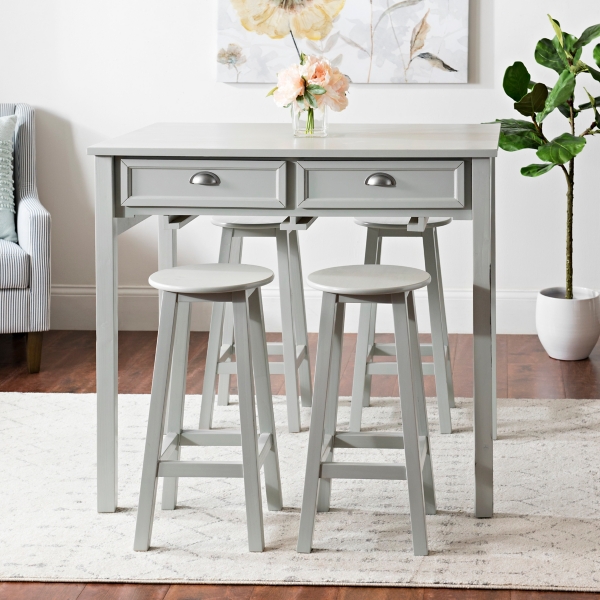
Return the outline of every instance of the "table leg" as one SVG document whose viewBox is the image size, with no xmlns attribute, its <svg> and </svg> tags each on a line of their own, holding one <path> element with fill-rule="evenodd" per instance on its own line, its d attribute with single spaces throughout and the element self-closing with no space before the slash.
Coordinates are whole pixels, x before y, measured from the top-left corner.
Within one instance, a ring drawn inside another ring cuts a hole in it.
<svg viewBox="0 0 600 600">
<path fill-rule="evenodd" d="M 493 409 L 495 394 L 495 278 L 494 159 L 473 159 L 472 166 L 473 230 L 473 323 L 474 345 L 474 431 L 475 453 L 475 517 L 493 517 Z"/>
<path fill-rule="evenodd" d="M 118 251 L 116 221 L 114 217 L 113 176 L 113 161 L 111 157 L 97 156 L 96 161 L 96 327 L 97 375 L 97 512 L 115 512 L 117 505 L 117 446 L 118 424 L 118 287 L 117 283 L 118 267 Z"/>
</svg>

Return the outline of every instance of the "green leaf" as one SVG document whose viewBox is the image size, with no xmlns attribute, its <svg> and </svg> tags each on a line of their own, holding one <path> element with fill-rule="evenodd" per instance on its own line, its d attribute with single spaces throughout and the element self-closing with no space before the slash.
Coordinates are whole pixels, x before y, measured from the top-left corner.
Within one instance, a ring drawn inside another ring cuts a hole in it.
<svg viewBox="0 0 600 600">
<path fill-rule="evenodd" d="M 503 119 L 495 121 L 501 123 L 501 128 L 499 144 L 503 150 L 511 152 L 526 149 L 537 149 L 543 144 L 543 140 L 539 135 L 535 126 L 532 122 L 528 121 L 512 119 Z"/>
<path fill-rule="evenodd" d="M 580 48 L 588 44 L 593 40 L 600 37 L 600 24 L 587 27 L 575 44 L 575 49 Z"/>
<path fill-rule="evenodd" d="M 520 171 L 523 176 L 532 177 L 536 177 L 544 174 L 550 171 L 555 165 L 551 163 L 549 164 L 532 164 L 522 168 Z"/>
<path fill-rule="evenodd" d="M 549 114 L 556 108 L 571 99 L 573 95 L 575 87 L 575 77 L 570 71 L 565 70 L 560 76 L 557 82 L 549 94 L 546 100 L 544 109 L 537 117 L 538 122 L 542 122 L 548 114 Z"/>
<path fill-rule="evenodd" d="M 503 88 L 507 95 L 512 98 L 515 102 L 519 102 L 528 92 L 528 86 L 530 79 L 530 75 L 527 69 L 523 63 L 518 61 L 506 69 L 503 81 Z"/>
<path fill-rule="evenodd" d="M 569 68 L 570 66 L 568 58 L 564 48 L 556 36 L 552 39 L 552 43 L 557 53 L 565 66 L 565 68 Z"/>
<path fill-rule="evenodd" d="M 267 97 L 271 96 L 277 91 L 278 87 L 276 86 L 268 92 Z"/>
<path fill-rule="evenodd" d="M 597 70 L 593 68 L 586 64 L 587 70 L 589 73 L 596 81 L 600 82 L 600 71 Z"/>
<path fill-rule="evenodd" d="M 593 56 L 594 60 L 599 67 L 600 67 L 600 44 L 599 44 L 595 46 L 593 50 Z"/>
<path fill-rule="evenodd" d="M 563 36 L 563 35 L 559 22 L 555 20 L 548 14 L 548 17 L 555 32 L 556 36 L 557 37 L 561 47 L 564 47 Z"/>
<path fill-rule="evenodd" d="M 579 154 L 585 146 L 586 142 L 585 138 L 578 136 L 574 136 L 569 133 L 564 133 L 554 139 L 550 142 L 539 147 L 536 153 L 539 159 L 544 161 L 559 165 L 563 164 L 569 161 Z"/>
<path fill-rule="evenodd" d="M 589 99 L 590 97 L 590 102 L 585 103 L 578 106 L 579 110 L 586 110 L 591 108 L 599 103 L 600 103 L 600 96 L 596 97 L 595 98 L 591 96 L 587 90 L 585 90 L 588 95 Z M 595 103 L 592 103 L 592 99 L 593 101 Z"/>
<path fill-rule="evenodd" d="M 326 93 L 326 89 L 316 84 L 309 84 L 306 89 L 314 95 L 322 95 Z"/>
<path fill-rule="evenodd" d="M 574 55 L 577 50 L 580 46 L 577 46 L 578 38 L 566 32 L 563 32 L 563 39 L 564 47 L 565 51 L 573 55 Z"/>
<path fill-rule="evenodd" d="M 567 103 L 560 104 L 557 108 L 560 112 L 565 118 L 570 119 L 571 114 L 570 107 Z M 580 110 L 574 108 L 573 113 L 573 117 L 576 118 L 580 112 Z"/>
<path fill-rule="evenodd" d="M 314 108 L 318 108 L 318 106 L 316 100 L 312 94 L 307 90 L 304 95 L 304 96 L 308 103 L 310 107 Z"/>
<path fill-rule="evenodd" d="M 561 59 L 551 40 L 544 38 L 537 43 L 535 51 L 535 58 L 536 62 L 555 71 L 560 75 L 569 64 Z"/>
<path fill-rule="evenodd" d="M 596 98 L 591 95 L 588 90 L 584 88 L 585 91 L 590 101 L 589 103 L 589 107 L 593 108 L 595 120 L 596 127 L 600 127 L 600 115 L 597 109 L 597 102 L 600 101 L 600 97 Z"/>
<path fill-rule="evenodd" d="M 526 94 L 522 99 L 514 104 L 514 108 L 519 112 L 525 116 L 533 116 L 544 109 L 548 95 L 548 88 L 543 84 L 537 83 L 530 93 Z"/>
</svg>

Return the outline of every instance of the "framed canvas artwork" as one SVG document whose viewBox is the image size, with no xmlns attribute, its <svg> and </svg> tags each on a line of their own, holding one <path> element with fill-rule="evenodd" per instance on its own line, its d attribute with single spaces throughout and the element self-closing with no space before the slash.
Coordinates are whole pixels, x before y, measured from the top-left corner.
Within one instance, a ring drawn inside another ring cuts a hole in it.
<svg viewBox="0 0 600 600">
<path fill-rule="evenodd" d="M 219 0 L 218 37 L 218 80 L 224 82 L 275 82 L 277 73 L 299 58 L 299 52 L 325 57 L 350 78 L 353 83 L 466 83 L 468 59 L 468 18 L 469 0 L 316 0 Z"/>
</svg>

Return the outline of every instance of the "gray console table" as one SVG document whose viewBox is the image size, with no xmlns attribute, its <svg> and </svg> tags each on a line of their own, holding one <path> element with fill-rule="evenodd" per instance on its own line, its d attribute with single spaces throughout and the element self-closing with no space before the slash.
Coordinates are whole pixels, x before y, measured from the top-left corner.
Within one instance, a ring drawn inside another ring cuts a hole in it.
<svg viewBox="0 0 600 600">
<path fill-rule="evenodd" d="M 97 396 L 98 512 L 113 512 L 117 509 L 118 334 L 117 235 L 152 215 L 160 215 L 159 242 L 159 268 L 176 264 L 176 230 L 200 214 L 287 216 L 286 227 L 298 227 L 315 217 L 388 215 L 414 217 L 415 227 L 423 227 L 427 217 L 446 216 L 461 220 L 473 220 L 474 430 L 475 516 L 491 517 L 493 513 L 493 406 L 495 399 L 495 240 L 494 160 L 498 151 L 499 125 L 334 125 L 328 138 L 302 139 L 293 138 L 290 125 L 162 123 L 90 147 L 87 152 L 96 157 Z M 365 186 L 366 179 L 379 171 L 396 185 Z"/>
</svg>

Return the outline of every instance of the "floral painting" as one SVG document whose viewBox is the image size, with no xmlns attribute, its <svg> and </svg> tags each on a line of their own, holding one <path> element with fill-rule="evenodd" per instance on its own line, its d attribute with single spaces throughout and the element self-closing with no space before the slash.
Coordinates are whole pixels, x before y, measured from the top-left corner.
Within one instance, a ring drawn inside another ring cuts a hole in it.
<svg viewBox="0 0 600 600">
<path fill-rule="evenodd" d="M 275 82 L 278 73 L 299 57 L 300 53 L 326 58 L 348 76 L 353 83 L 466 83 L 468 59 L 468 0 L 219 0 L 218 49 L 216 55 L 219 82 Z"/>
</svg>

